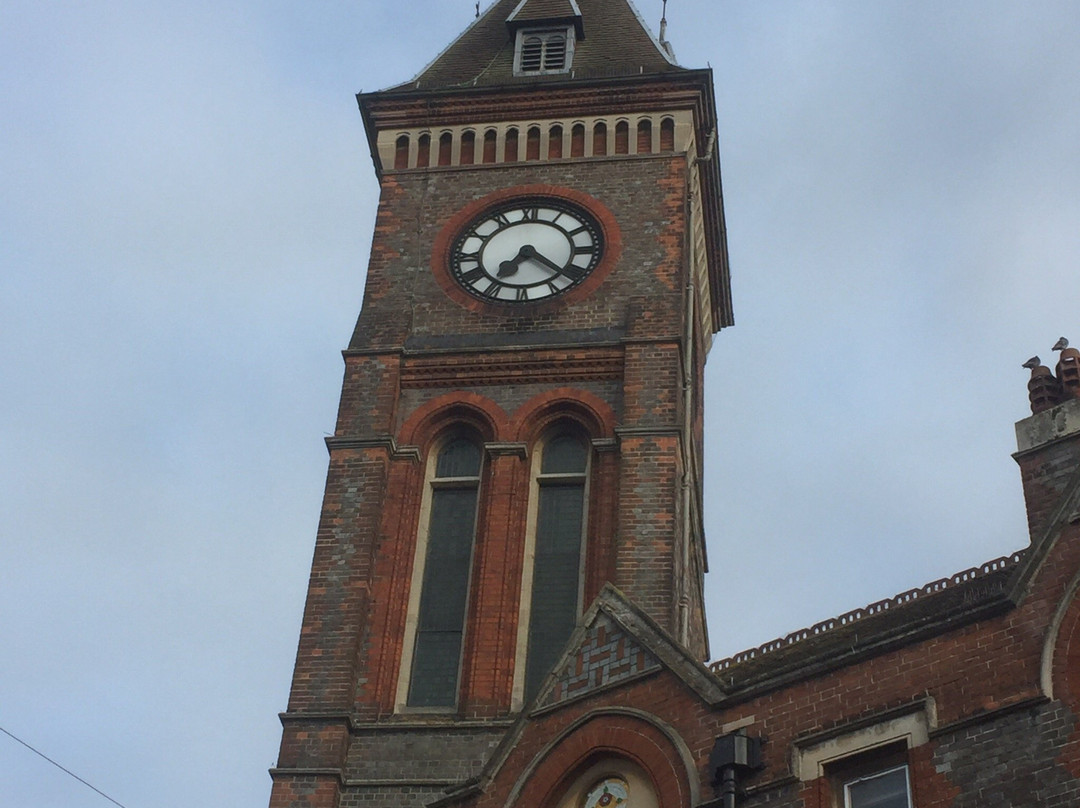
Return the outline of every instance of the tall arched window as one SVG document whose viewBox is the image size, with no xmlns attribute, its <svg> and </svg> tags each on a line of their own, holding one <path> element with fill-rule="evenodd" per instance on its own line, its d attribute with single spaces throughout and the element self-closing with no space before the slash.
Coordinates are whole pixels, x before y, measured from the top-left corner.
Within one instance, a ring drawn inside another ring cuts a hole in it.
<svg viewBox="0 0 1080 808">
<path fill-rule="evenodd" d="M 539 127 L 534 126 L 527 129 L 526 144 L 526 160 L 531 161 L 540 159 L 541 132 Z"/>
<path fill-rule="evenodd" d="M 459 159 L 461 165 L 470 165 L 474 163 L 475 153 L 475 132 L 472 130 L 465 130 L 461 136 L 460 154 Z"/>
<path fill-rule="evenodd" d="M 643 119 L 638 122 L 637 131 L 637 148 L 636 150 L 638 154 L 647 154 L 652 152 L 652 122 L 648 119 Z"/>
<path fill-rule="evenodd" d="M 585 128 L 584 124 L 578 123 L 573 125 L 571 132 L 571 157 L 583 157 L 585 153 Z"/>
<path fill-rule="evenodd" d="M 430 159 L 431 138 L 429 134 L 421 134 L 418 141 L 417 167 L 421 168 L 428 167 Z"/>
<path fill-rule="evenodd" d="M 484 132 L 482 161 L 486 164 L 495 163 L 497 152 L 497 132 L 493 129 L 489 129 Z"/>
<path fill-rule="evenodd" d="M 504 149 L 504 162 L 516 162 L 518 159 L 518 132 L 517 128 L 511 127 L 505 132 Z"/>
<path fill-rule="evenodd" d="M 548 159 L 558 159 L 562 157 L 563 153 L 563 130 L 562 126 L 555 124 L 550 127 L 549 134 L 549 140 Z"/>
<path fill-rule="evenodd" d="M 453 708 L 456 704 L 474 539 L 479 485 L 482 462 L 482 450 L 478 443 L 467 437 L 457 437 L 449 440 L 440 448 L 430 472 L 428 522 L 423 550 L 423 567 L 407 700 L 408 706 Z"/>
<path fill-rule="evenodd" d="M 440 137 L 439 141 L 438 162 L 438 166 L 447 166 L 451 165 L 452 159 L 452 150 L 453 138 L 451 132 L 444 132 Z"/>
<path fill-rule="evenodd" d="M 589 456 L 587 444 L 575 434 L 559 432 L 546 439 L 541 448 L 539 467 L 536 473 L 534 493 L 536 497 L 533 562 L 524 684 L 524 699 L 531 698 L 556 662 L 576 624 L 580 609 L 582 573 L 582 549 L 585 519 L 585 495 Z"/>
<path fill-rule="evenodd" d="M 675 128 L 674 121 L 671 117 L 666 117 L 661 120 L 660 135 L 660 150 L 663 152 L 669 152 L 674 151 L 675 146 L 674 141 L 674 136 Z"/>
<path fill-rule="evenodd" d="M 597 122 L 594 127 L 593 132 L 593 155 L 598 156 L 602 156 L 607 154 L 607 125 L 603 122 Z"/>
<path fill-rule="evenodd" d="M 626 120 L 621 120 L 616 123 L 615 132 L 615 154 L 629 154 L 629 126 Z"/>
<path fill-rule="evenodd" d="M 404 169 L 408 168 L 409 152 L 410 143 L 408 134 L 402 134 L 397 139 L 395 143 L 395 148 L 394 169 Z"/>
</svg>

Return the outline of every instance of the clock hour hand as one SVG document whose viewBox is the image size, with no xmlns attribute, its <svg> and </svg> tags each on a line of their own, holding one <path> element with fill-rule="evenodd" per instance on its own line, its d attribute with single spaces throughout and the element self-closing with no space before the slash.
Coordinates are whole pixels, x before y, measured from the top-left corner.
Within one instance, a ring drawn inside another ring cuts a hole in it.
<svg viewBox="0 0 1080 808">
<path fill-rule="evenodd" d="M 520 264 L 530 257 L 531 245 L 524 245 L 519 250 L 518 254 L 514 258 L 500 262 L 496 275 L 501 278 L 511 275 L 517 272 Z"/>
</svg>

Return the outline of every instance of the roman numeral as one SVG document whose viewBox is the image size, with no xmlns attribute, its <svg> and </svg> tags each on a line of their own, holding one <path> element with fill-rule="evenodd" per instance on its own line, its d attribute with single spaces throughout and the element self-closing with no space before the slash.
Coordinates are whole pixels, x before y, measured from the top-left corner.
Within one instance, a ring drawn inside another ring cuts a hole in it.
<svg viewBox="0 0 1080 808">
<path fill-rule="evenodd" d="M 461 273 L 461 279 L 467 283 L 473 284 L 484 276 L 484 272 L 482 267 L 478 266 L 470 270 Z"/>
<path fill-rule="evenodd" d="M 595 245 L 590 245 L 584 246 L 575 246 L 573 252 L 574 255 L 593 255 L 595 252 Z"/>
<path fill-rule="evenodd" d="M 492 220 L 497 223 L 500 229 L 507 226 L 511 223 L 505 214 L 501 212 L 497 212 L 492 216 Z"/>
<path fill-rule="evenodd" d="M 503 289 L 503 284 L 496 280 L 492 280 L 490 284 L 486 288 L 482 290 L 483 294 L 489 297 L 497 297 L 502 287 Z"/>
<path fill-rule="evenodd" d="M 529 300 L 527 287 L 519 287 L 517 291 L 516 300 L 520 302 L 524 302 Z"/>
<path fill-rule="evenodd" d="M 522 208 L 522 221 L 537 221 L 539 218 L 539 209 L 536 207 Z"/>
<path fill-rule="evenodd" d="M 567 264 L 562 270 L 562 274 L 570 278 L 575 281 L 579 281 L 586 276 L 587 272 L 583 269 L 572 264 Z"/>
</svg>

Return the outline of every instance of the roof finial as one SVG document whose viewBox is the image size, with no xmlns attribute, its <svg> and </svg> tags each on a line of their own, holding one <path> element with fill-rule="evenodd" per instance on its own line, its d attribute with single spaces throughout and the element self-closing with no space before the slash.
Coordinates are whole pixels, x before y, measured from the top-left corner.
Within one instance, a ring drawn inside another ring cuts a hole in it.
<svg viewBox="0 0 1080 808">
<path fill-rule="evenodd" d="M 660 22 L 659 35 L 658 39 L 660 44 L 670 57 L 673 59 L 674 57 L 673 49 L 666 39 L 666 33 L 667 25 L 666 12 L 667 0 L 663 0 L 662 7 L 662 18 Z"/>
<path fill-rule="evenodd" d="M 475 7 L 475 14 L 476 18 L 479 18 L 480 14 L 480 1 L 476 0 Z"/>
</svg>

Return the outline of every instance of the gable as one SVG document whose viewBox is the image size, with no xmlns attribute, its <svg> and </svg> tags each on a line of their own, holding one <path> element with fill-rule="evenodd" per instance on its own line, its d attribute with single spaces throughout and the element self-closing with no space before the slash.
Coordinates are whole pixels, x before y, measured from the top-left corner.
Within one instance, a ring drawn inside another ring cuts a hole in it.
<svg viewBox="0 0 1080 808">
<path fill-rule="evenodd" d="M 563 0 L 530 0 L 518 11 L 521 0 L 498 0 L 469 27 L 410 83 L 392 89 L 403 91 L 424 91 L 498 85 L 519 86 L 539 81 L 570 81 L 594 78 L 640 75 L 653 75 L 682 69 L 671 61 L 628 0 L 578 0 L 574 4 Z M 557 18 L 565 20 L 575 16 L 571 10 L 575 5 L 580 9 L 580 21 L 586 36 L 576 44 L 571 74 L 567 75 L 515 77 L 514 72 L 515 39 L 510 27 Z M 516 13 L 509 27 L 508 19 Z"/>
<path fill-rule="evenodd" d="M 659 660 L 633 636 L 629 634 L 607 614 L 601 612 L 583 634 L 580 644 L 565 660 L 550 686 L 538 701 L 537 708 L 545 708 L 657 670 L 661 667 Z"/>
</svg>

